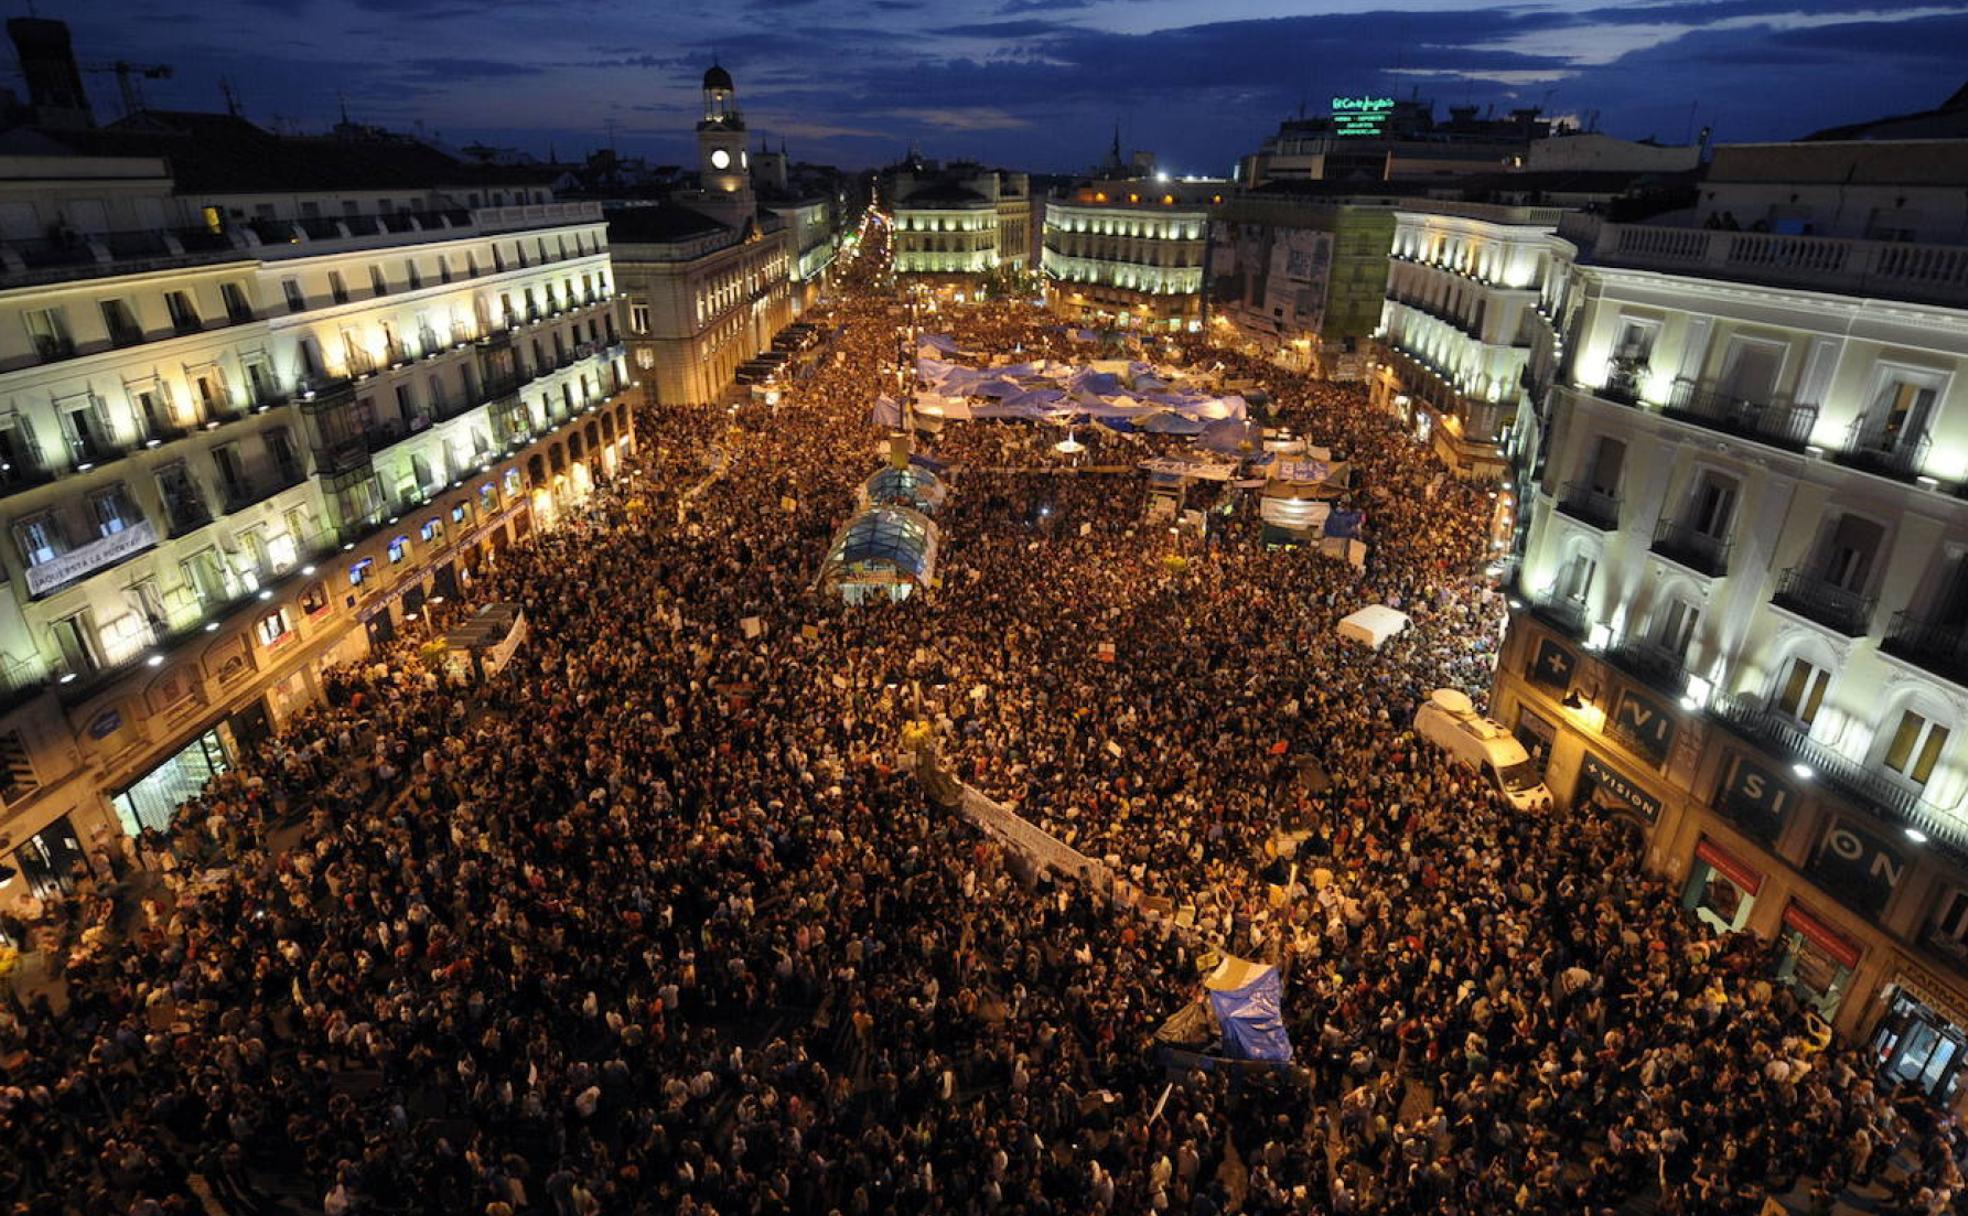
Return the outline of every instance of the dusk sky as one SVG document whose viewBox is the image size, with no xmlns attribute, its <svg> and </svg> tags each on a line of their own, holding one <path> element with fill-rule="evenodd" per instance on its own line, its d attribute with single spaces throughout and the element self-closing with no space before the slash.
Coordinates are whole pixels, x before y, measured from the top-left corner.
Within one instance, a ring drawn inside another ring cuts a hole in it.
<svg viewBox="0 0 1968 1216">
<path fill-rule="evenodd" d="M 559 0 L 62 0 L 39 11 L 71 21 L 80 59 L 171 63 L 176 78 L 145 85 L 152 106 L 218 110 L 221 75 L 231 78 L 249 118 L 319 131 L 334 122 L 340 93 L 356 120 L 439 135 L 451 145 L 479 140 L 568 157 L 603 143 L 611 121 L 620 151 L 673 162 L 689 157 L 701 75 L 714 53 L 734 74 L 751 129 L 788 142 L 795 157 L 858 167 L 893 161 L 913 139 L 931 157 L 966 156 L 1037 171 L 1080 169 L 1103 154 L 1118 120 L 1126 147 L 1152 149 L 1173 172 L 1221 174 L 1301 104 L 1319 113 L 1333 94 L 1418 95 L 1448 104 L 1541 105 L 1551 114 L 1597 118 L 1603 131 L 1675 142 L 1707 123 L 1721 142 L 1794 137 L 1831 124 L 1936 106 L 1968 78 L 1968 4 L 1874 0 L 1688 0 L 1603 6 L 1414 0 L 1390 7 L 1255 0 L 1025 0 Z M 100 115 L 118 113 L 114 77 L 90 77 Z"/>
</svg>

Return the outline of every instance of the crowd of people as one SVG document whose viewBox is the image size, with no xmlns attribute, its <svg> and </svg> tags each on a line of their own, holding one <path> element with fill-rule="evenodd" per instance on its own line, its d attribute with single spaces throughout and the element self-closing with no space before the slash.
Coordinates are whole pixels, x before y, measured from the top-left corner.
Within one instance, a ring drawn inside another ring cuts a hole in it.
<svg viewBox="0 0 1968 1216">
<path fill-rule="evenodd" d="M 1670 1212 L 1755 1212 L 1765 1195 L 1813 1187 L 1821 1203 L 1878 1179 L 1900 1212 L 1944 1212 L 1961 1186 L 1955 1124 L 1887 1089 L 1778 982 L 1754 937 L 1713 935 L 1647 873 L 1625 828 L 1587 813 L 1517 814 L 1406 728 L 1418 700 L 1435 687 L 1486 688 L 1504 614 L 1483 572 L 1489 511 L 1359 395 L 1186 339 L 1171 357 L 1264 386 L 1280 421 L 1349 461 L 1369 554 L 1364 567 L 1264 545 L 1249 492 L 1192 486 L 1206 538 L 1146 524 L 1140 474 L 1061 470 L 1054 430 L 1023 423 L 951 424 L 925 448 L 950 465 L 940 585 L 899 602 L 845 608 L 813 576 L 887 439 L 866 423 L 875 394 L 893 384 L 903 312 L 888 289 L 880 224 L 837 286 L 813 370 L 774 407 L 653 407 L 639 412 L 636 467 L 558 527 L 503 553 L 472 594 L 523 606 L 531 636 L 504 674 L 465 688 L 396 650 L 331 676 L 329 698 L 187 805 L 146 851 L 171 868 L 170 894 L 66 976 L 66 995 L 0 1017 L 0 1197 L 23 1216 L 157 1216 L 197 1209 L 196 1175 L 227 1210 L 526 1214 L 1600 1212 L 1651 1191 Z M 1280 965 L 1295 1065 L 1275 1071 L 1170 1074 L 1149 1044 L 1223 950 Z M 1193 932 L 1036 872 L 930 799 L 900 755 L 903 723 L 923 719 L 947 768 L 1147 891 L 1196 912 Z M 1075 339 L 1028 305 L 970 305 L 939 318 L 967 349 L 1068 354 Z M 1414 625 L 1378 652 L 1338 641 L 1336 619 L 1369 602 L 1398 606 Z"/>
</svg>

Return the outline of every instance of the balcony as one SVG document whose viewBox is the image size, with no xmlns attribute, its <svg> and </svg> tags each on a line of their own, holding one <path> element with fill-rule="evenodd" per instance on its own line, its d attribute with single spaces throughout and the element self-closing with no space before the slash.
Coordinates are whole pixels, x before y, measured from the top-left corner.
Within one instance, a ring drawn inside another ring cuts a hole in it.
<svg viewBox="0 0 1968 1216">
<path fill-rule="evenodd" d="M 186 336 L 202 332 L 204 328 L 202 320 L 194 314 L 180 314 L 172 316 L 172 329 L 174 334 L 178 336 Z"/>
<path fill-rule="evenodd" d="M 141 344 L 146 340 L 144 331 L 133 323 L 111 323 L 107 330 L 112 347 L 121 348 Z"/>
<path fill-rule="evenodd" d="M 1699 388 L 1692 381 L 1681 379 L 1675 382 L 1672 398 L 1663 411 L 1667 416 L 1736 437 L 1754 440 L 1795 452 L 1804 452 L 1817 419 L 1818 411 L 1815 406 L 1758 402 L 1710 389 Z"/>
<path fill-rule="evenodd" d="M 246 478 L 222 488 L 222 513 L 228 516 L 248 508 L 300 483 L 302 478 L 297 471 L 290 470 L 255 478 Z"/>
<path fill-rule="evenodd" d="M 38 460 L 21 459 L 17 460 L 0 460 L 0 498 L 53 482 L 55 473 L 41 464 Z"/>
<path fill-rule="evenodd" d="M 153 546 L 158 538 L 153 526 L 148 520 L 139 520 L 116 532 L 60 554 L 48 561 L 29 566 L 23 574 L 30 598 L 38 599 L 78 579 L 115 565 Z"/>
<path fill-rule="evenodd" d="M 1957 304 L 1968 301 L 1968 253 L 1958 244 L 1924 244 L 1609 222 L 1598 216 L 1567 210 L 1558 221 L 1558 235 L 1578 246 L 1580 263 L 1636 267 L 1730 282 L 1759 283 L 1893 299 Z"/>
<path fill-rule="evenodd" d="M 1810 775 L 1866 806 L 1886 820 L 1915 827 L 1959 858 L 1968 839 L 1957 819 L 1923 800 L 1918 792 L 1884 771 L 1858 762 L 1813 739 L 1795 723 L 1767 709 L 1754 698 L 1737 694 L 1719 694 L 1710 701 L 1708 712 L 1738 734 L 1809 770 Z"/>
<path fill-rule="evenodd" d="M 1585 483 L 1575 482 L 1566 484 L 1558 504 L 1558 510 L 1601 531 L 1615 531 L 1619 528 L 1620 500 L 1618 496 L 1605 493 Z"/>
<path fill-rule="evenodd" d="M 1603 399 L 1632 406 L 1640 405 L 1640 387 L 1649 374 L 1650 366 L 1646 361 L 1630 356 L 1614 356 L 1610 361 L 1605 383 L 1595 393 Z"/>
<path fill-rule="evenodd" d="M 1882 652 L 1911 663 L 1964 687 L 1968 687 L 1968 627 L 1961 623 L 1926 622 L 1905 611 L 1895 615 L 1880 648 Z"/>
<path fill-rule="evenodd" d="M 163 500 L 167 526 L 168 536 L 173 539 L 180 538 L 211 523 L 213 519 L 212 513 L 200 497 L 188 494 L 182 497 L 165 496 Z"/>
<path fill-rule="evenodd" d="M 1862 417 L 1853 423 L 1845 447 L 1832 457 L 1838 464 L 1903 482 L 1913 482 L 1921 472 L 1930 440 L 1926 434 L 1911 436 L 1876 424 L 1867 425 L 1868 420 Z"/>
<path fill-rule="evenodd" d="M 71 358 L 76 354 L 76 346 L 72 339 L 65 334 L 33 334 L 33 343 L 37 355 L 44 363 Z"/>
<path fill-rule="evenodd" d="M 77 471 L 83 471 L 121 458 L 127 451 L 120 445 L 102 437 L 77 435 L 69 437 L 68 444 L 74 467 Z"/>
<path fill-rule="evenodd" d="M 1712 578 L 1726 576 L 1732 545 L 1728 540 L 1715 537 L 1692 526 L 1663 518 L 1657 525 L 1652 545 L 1652 551 L 1692 570 Z"/>
<path fill-rule="evenodd" d="M 1875 599 L 1850 590 L 1799 569 L 1785 570 L 1772 599 L 1773 604 L 1831 628 L 1848 637 L 1866 636 Z"/>
<path fill-rule="evenodd" d="M 1527 594 L 1519 587 L 1519 594 L 1533 615 L 1549 626 L 1577 641 L 1583 642 L 1589 638 L 1590 625 L 1585 606 L 1578 601 L 1547 592 L 1541 595 Z"/>
<path fill-rule="evenodd" d="M 1622 670 L 1658 690 L 1677 698 L 1687 693 L 1688 677 L 1683 658 L 1653 640 L 1644 638 L 1629 638 L 1606 652 L 1607 659 Z"/>
</svg>

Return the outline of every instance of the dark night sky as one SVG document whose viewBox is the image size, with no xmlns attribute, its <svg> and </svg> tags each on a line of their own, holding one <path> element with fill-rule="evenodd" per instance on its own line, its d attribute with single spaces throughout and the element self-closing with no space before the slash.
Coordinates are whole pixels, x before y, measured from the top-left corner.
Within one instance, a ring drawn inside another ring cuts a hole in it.
<svg viewBox="0 0 1968 1216">
<path fill-rule="evenodd" d="M 1303 102 L 1316 113 L 1333 94 L 1381 93 L 1498 107 L 1541 103 L 1553 115 L 1598 115 L 1604 131 L 1678 142 L 1706 122 L 1723 142 L 1789 138 L 1829 124 L 1933 107 L 1968 78 L 1968 2 L 1891 0 L 1680 0 L 1607 6 L 1412 0 L 1387 8 L 1272 0 L 654 0 L 62 0 L 39 10 L 71 21 L 80 58 L 172 63 L 176 78 L 146 86 L 153 106 L 219 109 L 221 75 L 232 78 L 249 118 L 321 130 L 334 120 L 339 92 L 356 120 L 436 133 L 455 145 L 478 139 L 566 157 L 600 144 L 611 120 L 620 150 L 670 161 L 688 158 L 701 74 L 715 52 L 734 74 L 752 130 L 788 140 L 795 157 L 861 167 L 893 160 L 913 138 L 930 156 L 969 156 L 1032 170 L 1073 170 L 1099 158 L 1119 120 L 1127 147 L 1154 149 L 1173 172 L 1221 174 Z M 118 112 L 113 77 L 91 77 L 100 114 Z"/>
</svg>

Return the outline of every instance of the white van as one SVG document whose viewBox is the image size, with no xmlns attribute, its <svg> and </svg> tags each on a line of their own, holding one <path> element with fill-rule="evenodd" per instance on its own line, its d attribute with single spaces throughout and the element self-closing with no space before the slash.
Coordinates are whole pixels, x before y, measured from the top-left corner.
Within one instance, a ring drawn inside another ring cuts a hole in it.
<svg viewBox="0 0 1968 1216">
<path fill-rule="evenodd" d="M 1468 696 L 1454 689 L 1439 689 L 1417 711 L 1413 726 L 1418 735 L 1485 774 L 1513 807 L 1521 810 L 1548 809 L 1553 799 L 1526 750 L 1500 723 L 1477 714 Z"/>
</svg>

